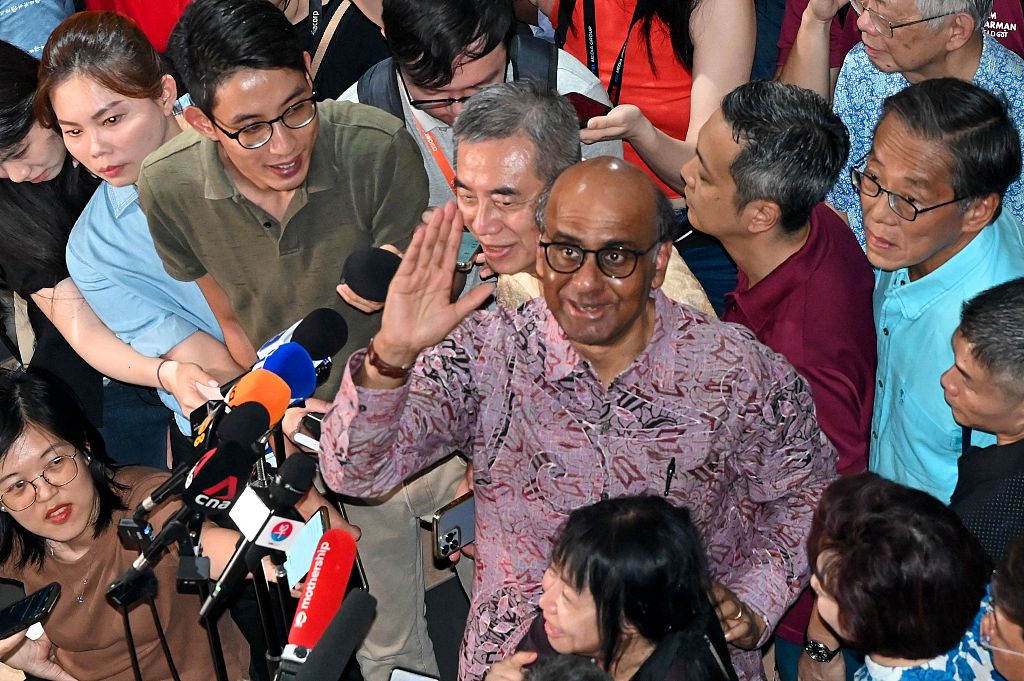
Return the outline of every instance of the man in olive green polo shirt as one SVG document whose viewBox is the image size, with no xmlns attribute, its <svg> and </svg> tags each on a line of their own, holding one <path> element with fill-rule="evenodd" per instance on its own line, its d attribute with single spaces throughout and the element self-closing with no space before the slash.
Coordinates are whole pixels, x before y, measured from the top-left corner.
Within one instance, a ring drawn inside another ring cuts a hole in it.
<svg viewBox="0 0 1024 681">
<path fill-rule="evenodd" d="M 348 322 L 349 338 L 338 359 L 365 345 L 379 326 L 379 313 L 367 314 L 345 304 L 335 291 L 343 264 L 349 253 L 366 246 L 406 246 L 427 202 L 427 182 L 420 154 L 401 121 L 366 105 L 332 102 L 317 103 L 308 74 L 309 58 L 296 45 L 293 30 L 278 8 L 264 0 L 194 0 L 184 12 L 170 41 L 170 53 L 196 105 L 183 114 L 194 130 L 181 135 L 146 159 L 140 178 L 140 201 L 148 218 L 154 242 L 168 272 L 177 279 L 197 281 L 223 328 L 228 346 L 243 367 L 254 361 L 254 348 L 313 309 L 325 306 L 336 308 Z M 358 658 L 366 681 L 385 681 L 392 667 L 399 666 L 438 674 L 426 628 L 418 515 L 431 512 L 453 495 L 455 480 L 429 474 L 399 489 L 382 503 L 347 505 L 351 521 L 362 528 L 359 549 L 369 575 L 369 589 L 378 599 L 378 614 Z M 337 371 L 320 395 L 332 400 L 342 373 Z"/>
<path fill-rule="evenodd" d="M 172 51 L 196 105 L 185 110 L 184 117 L 195 131 L 179 136 L 146 159 L 139 182 L 140 201 L 148 218 L 155 246 L 172 278 L 198 282 L 223 329 L 229 350 L 242 367 L 255 361 L 255 348 L 286 326 L 318 307 L 334 307 L 349 324 L 348 342 L 340 356 L 365 346 L 379 325 L 379 313 L 369 315 L 346 304 L 336 292 L 343 263 L 350 253 L 364 247 L 391 244 L 404 249 L 427 201 L 427 185 L 420 154 L 401 122 L 372 108 L 329 101 L 317 103 L 307 71 L 309 58 L 294 45 L 290 26 L 283 37 L 265 36 L 257 43 L 253 34 L 269 34 L 264 27 L 243 27 L 240 21 L 222 22 L 215 20 L 235 4 L 265 23 L 281 12 L 251 3 L 210 2 L 191 13 L 191 23 L 180 27 Z M 336 375 L 321 396 L 332 399 L 338 383 Z"/>
</svg>

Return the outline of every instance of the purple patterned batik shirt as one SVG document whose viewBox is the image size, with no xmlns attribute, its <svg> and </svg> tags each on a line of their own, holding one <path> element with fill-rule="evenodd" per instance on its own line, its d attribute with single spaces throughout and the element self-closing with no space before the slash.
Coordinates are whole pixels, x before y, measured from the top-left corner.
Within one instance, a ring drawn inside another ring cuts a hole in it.
<svg viewBox="0 0 1024 681">
<path fill-rule="evenodd" d="M 494 662 L 512 653 L 538 610 L 541 579 L 556 534 L 572 509 L 612 496 L 667 493 L 669 501 L 689 508 L 706 544 L 712 577 L 726 585 L 773 627 L 807 582 L 806 542 L 814 509 L 825 486 L 835 477 L 835 450 L 819 430 L 808 385 L 782 357 L 757 342 L 747 330 L 721 322 L 655 292 L 656 321 L 648 347 L 606 388 L 574 348 L 540 298 L 515 311 L 476 312 L 439 344 L 421 354 L 407 384 L 391 391 L 356 388 L 350 373 L 363 362 L 363 350 L 351 356 L 340 391 L 324 423 L 321 462 L 324 478 L 333 489 L 350 496 L 377 497 L 455 448 L 472 457 L 476 503 L 476 576 L 461 656 L 460 681 L 479 679 Z M 759 652 L 734 651 L 733 660 L 742 680 L 762 677 Z"/>
</svg>

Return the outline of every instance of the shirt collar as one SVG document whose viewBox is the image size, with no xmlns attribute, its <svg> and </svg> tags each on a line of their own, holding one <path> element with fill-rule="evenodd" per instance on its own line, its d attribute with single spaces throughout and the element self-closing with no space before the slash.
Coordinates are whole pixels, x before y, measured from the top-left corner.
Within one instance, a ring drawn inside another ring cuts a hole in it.
<svg viewBox="0 0 1024 681">
<path fill-rule="evenodd" d="M 760 281 L 752 287 L 748 287 L 749 283 L 745 274 L 740 271 L 737 289 L 726 296 L 732 299 L 743 315 L 750 329 L 757 335 L 775 316 L 775 310 L 793 291 L 805 285 L 807 274 L 817 269 L 825 251 L 823 234 L 812 214 L 808 234 L 804 244 Z"/>
<path fill-rule="evenodd" d="M 131 184 L 120 187 L 116 187 L 104 181 L 104 188 L 114 214 L 115 218 L 121 218 L 125 212 L 138 202 L 138 192 L 137 185 Z"/>
<path fill-rule="evenodd" d="M 898 303 L 905 318 L 911 320 L 919 318 L 935 303 L 944 299 L 947 293 L 984 264 L 993 252 L 1000 247 L 996 231 L 1001 225 L 997 222 L 987 226 L 962 250 L 936 270 L 915 281 L 910 280 L 907 267 L 895 271 L 890 279 L 889 290 L 885 292 L 885 296 L 890 297 Z"/>
<path fill-rule="evenodd" d="M 628 379 L 638 366 L 650 366 L 650 381 L 660 390 L 675 383 L 672 341 L 673 335 L 670 331 L 678 326 L 679 311 L 668 299 L 659 288 L 651 293 L 655 303 L 655 318 L 651 338 L 646 347 L 613 382 Z M 545 343 L 546 349 L 545 370 L 546 378 L 553 383 L 576 375 L 588 375 L 596 379 L 596 375 L 587 360 L 582 357 L 569 340 L 555 318 L 546 307 L 547 315 L 545 326 Z"/>
<path fill-rule="evenodd" d="M 318 107 L 319 126 L 310 162 L 310 169 L 301 188 L 310 193 L 331 189 L 335 186 L 336 173 L 330 158 L 331 154 L 321 152 L 332 149 L 332 140 L 327 137 L 329 133 L 323 115 L 324 102 L 319 102 Z M 205 178 L 204 197 L 211 200 L 229 199 L 241 195 L 235 184 L 228 174 L 218 152 L 220 142 L 215 142 L 204 137 L 200 141 L 200 159 Z M 225 143 L 237 144 L 233 140 Z"/>
</svg>

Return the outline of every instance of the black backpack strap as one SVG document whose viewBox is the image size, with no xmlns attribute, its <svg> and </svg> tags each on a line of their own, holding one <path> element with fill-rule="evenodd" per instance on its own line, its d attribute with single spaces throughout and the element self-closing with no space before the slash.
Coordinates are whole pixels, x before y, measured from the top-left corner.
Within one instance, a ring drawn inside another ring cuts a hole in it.
<svg viewBox="0 0 1024 681">
<path fill-rule="evenodd" d="M 544 84 L 552 91 L 557 91 L 557 74 L 558 48 L 551 42 L 532 36 L 523 36 L 517 35 L 512 38 L 509 50 L 509 55 L 513 71 L 513 80 L 518 81 L 529 79 Z"/>
<path fill-rule="evenodd" d="M 563 48 L 566 41 L 571 19 L 575 6 L 575 0 L 560 0 L 559 8 L 557 18 L 557 24 L 555 32 L 555 43 L 559 48 Z"/>
<path fill-rule="evenodd" d="M 357 83 L 357 94 L 359 102 L 376 107 L 385 111 L 400 119 L 404 119 L 403 109 L 399 91 L 397 72 L 392 58 L 388 57 L 366 71 Z"/>
</svg>

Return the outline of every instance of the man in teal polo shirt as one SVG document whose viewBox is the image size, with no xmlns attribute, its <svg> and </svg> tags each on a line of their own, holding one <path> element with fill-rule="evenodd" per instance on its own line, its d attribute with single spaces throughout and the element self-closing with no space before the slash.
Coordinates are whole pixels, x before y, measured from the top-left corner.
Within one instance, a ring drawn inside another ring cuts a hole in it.
<svg viewBox="0 0 1024 681">
<path fill-rule="evenodd" d="M 1024 274 L 1024 249 L 1019 222 L 1001 205 L 1004 193 L 1022 170 L 1019 137 L 1000 99 L 974 85 L 954 79 L 935 79 L 916 84 L 887 99 L 867 159 L 855 162 L 851 180 L 859 192 L 864 218 L 868 260 L 878 269 L 873 301 L 878 343 L 878 363 L 869 468 L 890 479 L 927 492 L 947 503 L 957 481 L 957 461 L 964 448 L 961 427 L 955 422 L 943 394 L 939 378 L 954 360 L 949 339 L 957 326 L 962 303 L 984 289 Z M 982 447 L 994 442 L 993 435 L 975 432 L 971 443 Z"/>
</svg>

